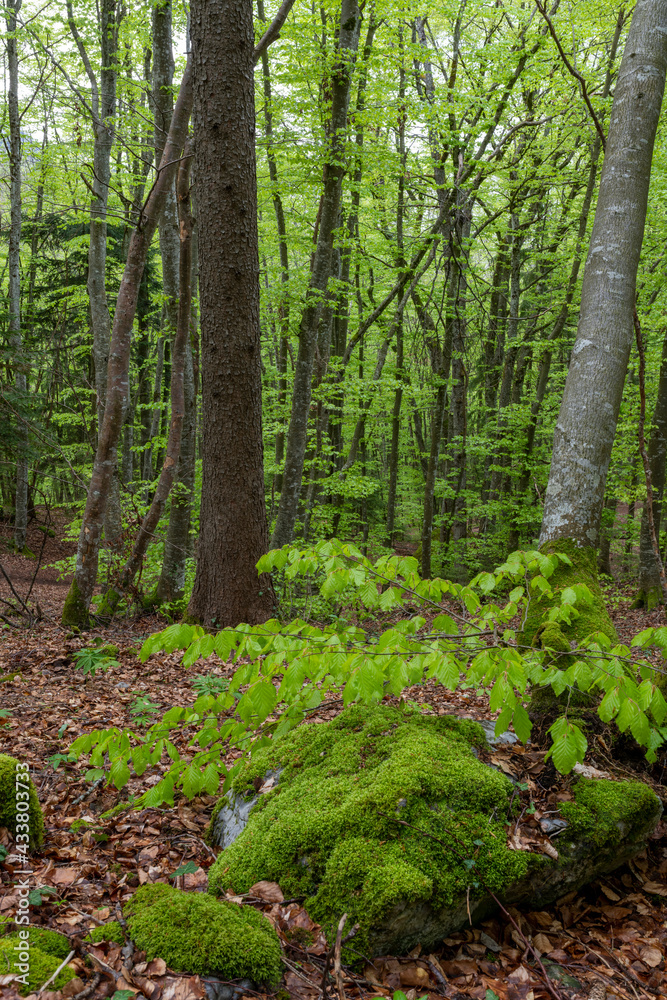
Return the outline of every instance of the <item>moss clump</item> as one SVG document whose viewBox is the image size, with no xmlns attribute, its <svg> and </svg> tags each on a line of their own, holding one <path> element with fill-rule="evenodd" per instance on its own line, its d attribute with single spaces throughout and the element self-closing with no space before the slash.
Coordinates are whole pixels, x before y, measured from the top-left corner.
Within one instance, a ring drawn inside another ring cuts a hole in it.
<svg viewBox="0 0 667 1000">
<path fill-rule="evenodd" d="M 277 789 L 262 797 L 238 839 L 221 853 L 209 872 L 210 892 L 245 891 L 262 878 L 278 882 L 286 896 L 305 895 L 309 915 L 331 930 L 344 912 L 362 927 L 354 947 L 363 952 L 372 931 L 394 907 L 415 904 L 438 908 L 464 902 L 469 888 L 481 895 L 480 882 L 497 893 L 525 875 L 531 865 L 541 863 L 535 855 L 507 850 L 505 820 L 509 812 L 512 787 L 507 777 L 479 762 L 470 743 L 486 743 L 481 726 L 468 721 L 422 715 L 382 706 L 371 710 L 354 705 L 329 723 L 302 725 L 274 745 L 258 752 L 233 785 L 235 794 L 254 793 L 253 779 L 279 767 L 284 768 Z M 406 930 L 404 946 L 416 944 Z"/>
<path fill-rule="evenodd" d="M 574 789 L 575 801 L 562 803 L 560 809 L 569 826 L 559 839 L 571 841 L 585 839 L 600 848 L 615 847 L 623 842 L 641 840 L 649 829 L 653 828 L 662 811 L 660 799 L 642 782 L 602 780 L 579 778 Z"/>
<path fill-rule="evenodd" d="M 17 784 L 16 769 L 19 762 L 14 758 L 8 755 L 0 754 L 0 826 L 5 826 L 15 837 L 17 833 Z M 44 839 L 44 823 L 41 809 L 35 788 L 31 780 L 28 780 L 29 790 L 28 810 L 30 843 L 31 848 L 40 847 Z M 26 784 L 24 772 L 20 771 L 18 780 L 22 785 Z"/>
<path fill-rule="evenodd" d="M 148 961 L 160 956 L 172 970 L 201 974 L 218 974 L 227 979 L 244 978 L 275 985 L 281 977 L 281 951 L 276 932 L 263 914 L 251 907 L 214 899 L 206 894 L 185 892 L 160 883 L 140 887 L 124 908 L 129 932 L 136 945 L 146 952 Z"/>
<path fill-rule="evenodd" d="M 596 553 L 595 549 L 579 547 L 572 540 L 563 539 L 547 543 L 541 547 L 541 552 L 546 555 L 563 552 L 573 564 L 569 566 L 559 560 L 558 565 L 548 582 L 554 594 L 552 598 L 543 597 L 540 601 L 536 594 L 531 600 L 523 630 L 523 640 L 526 644 L 540 648 L 548 648 L 560 652 L 569 652 L 571 642 L 578 644 L 594 633 L 603 632 L 614 644 L 619 640 L 608 612 L 598 583 Z M 553 607 L 560 606 L 562 590 L 577 584 L 586 584 L 594 600 L 587 605 L 579 603 L 574 607 L 578 614 L 569 626 L 563 623 L 552 623 L 547 621 L 547 613 Z"/>
<path fill-rule="evenodd" d="M 116 943 L 122 946 L 125 942 L 125 934 L 121 925 L 118 921 L 114 921 L 107 924 L 97 926 L 91 929 L 86 936 L 86 941 L 91 943 L 108 942 Z"/>
<path fill-rule="evenodd" d="M 67 957 L 71 950 L 70 943 L 67 937 L 55 931 L 32 925 L 27 928 L 30 948 L 37 948 L 42 952 L 53 957 L 57 958 L 61 961 Z M 16 933 L 10 936 L 13 940 L 18 940 L 18 936 Z"/>
<path fill-rule="evenodd" d="M 37 991 L 53 974 L 69 952 L 69 950 L 61 957 L 46 953 L 31 943 L 29 949 L 29 960 L 24 964 L 30 967 L 25 974 L 20 967 L 20 954 L 26 954 L 17 948 L 20 942 L 19 934 L 13 934 L 0 938 L 0 975 L 11 974 L 18 976 L 25 977 L 25 983 L 18 980 L 13 984 L 20 994 L 24 996 Z M 71 980 L 76 976 L 75 972 L 66 966 L 58 975 L 51 986 L 53 990 L 60 990 Z"/>
<path fill-rule="evenodd" d="M 79 589 L 75 577 L 71 584 L 64 604 L 61 622 L 63 626 L 70 627 L 83 627 L 89 625 L 89 616 L 88 607 Z"/>
</svg>

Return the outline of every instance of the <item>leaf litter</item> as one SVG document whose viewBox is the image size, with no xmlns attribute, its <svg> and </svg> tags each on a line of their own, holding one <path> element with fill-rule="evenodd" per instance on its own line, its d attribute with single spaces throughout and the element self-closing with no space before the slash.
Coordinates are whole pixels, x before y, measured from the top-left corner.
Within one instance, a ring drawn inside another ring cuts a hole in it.
<svg viewBox="0 0 667 1000">
<path fill-rule="evenodd" d="M 159 764 L 134 779 L 119 793 L 98 779 L 86 780 L 84 763 L 67 761 L 67 747 L 78 735 L 96 727 L 143 725 L 174 704 L 187 704 L 197 696 L 196 673 L 224 680 L 233 670 L 214 656 L 184 672 L 178 654 L 156 656 L 141 666 L 136 654 L 145 637 L 165 625 L 159 616 L 125 619 L 78 636 L 65 632 L 57 622 L 66 589 L 42 569 L 35 584 L 43 619 L 31 629 L 4 632 L 0 647 L 1 706 L 0 749 L 29 763 L 44 811 L 48 837 L 42 852 L 32 857 L 31 921 L 67 934 L 76 955 L 69 964 L 77 976 L 60 992 L 45 989 L 41 1000 L 82 997 L 163 1000 L 204 1000 L 206 978 L 175 973 L 159 958 L 147 963 L 145 954 L 110 943 L 87 945 L 83 939 L 92 927 L 117 918 L 138 885 L 163 880 L 191 892 L 207 891 L 207 872 L 216 855 L 203 839 L 215 797 L 177 798 L 173 809 L 123 810 L 105 819 L 103 814 L 157 783 L 163 775 Z M 667 997 L 667 824 L 661 823 L 644 854 L 578 892 L 568 894 L 547 911 L 512 910 L 446 938 L 428 954 L 418 945 L 407 957 L 381 956 L 354 971 L 340 964 L 340 950 L 310 918 L 299 900 L 286 900 L 276 883 L 258 882 L 245 897 L 230 897 L 261 909 L 274 926 L 284 949 L 285 979 L 276 994 L 245 991 L 247 997 L 356 1000 L 404 995 L 407 1000 L 442 997 L 452 1000 L 611 1000 Z M 511 848 L 558 856 L 553 816 L 561 802 L 571 797 L 568 780 L 556 775 L 541 749 L 516 743 L 500 745 L 482 756 L 517 782 L 521 813 L 507 833 Z M 485 694 L 469 688 L 452 693 L 430 682 L 403 694 L 429 712 L 493 719 Z M 603 736 L 594 739 L 585 766 L 597 775 L 637 776 L 643 762 L 613 762 Z M 120 648 L 110 669 L 85 677 L 75 663 L 77 651 L 107 642 Z M 622 639 L 651 624 L 645 614 L 629 610 L 630 595 L 617 588 L 612 615 Z M 11 919 L 16 913 L 15 868 L 6 860 L 0 867 L 0 918 Z M 665 798 L 664 772 L 643 777 Z M 17 1000 L 18 995 L 5 976 L 0 978 L 0 997 Z M 4 557 L 5 564 L 27 573 L 21 556 Z M 323 709 L 314 717 L 325 721 L 341 706 Z M 0 844 L 11 849 L 9 832 L 0 828 Z"/>
</svg>

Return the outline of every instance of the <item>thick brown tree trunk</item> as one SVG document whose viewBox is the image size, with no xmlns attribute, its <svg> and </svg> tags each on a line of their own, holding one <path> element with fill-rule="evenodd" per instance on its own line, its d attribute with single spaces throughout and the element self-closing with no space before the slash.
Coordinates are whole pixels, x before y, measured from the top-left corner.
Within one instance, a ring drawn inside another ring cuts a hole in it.
<svg viewBox="0 0 667 1000">
<path fill-rule="evenodd" d="M 100 538 L 114 470 L 117 463 L 117 454 L 128 390 L 129 366 L 132 330 L 146 257 L 169 189 L 173 183 L 179 160 L 185 141 L 192 103 L 191 65 L 188 61 L 175 110 L 169 135 L 155 182 L 130 241 L 127 260 L 117 299 L 111 337 L 106 404 L 78 543 L 75 574 L 63 610 L 63 625 L 81 625 L 87 623 L 89 607 L 97 577 Z"/>
<path fill-rule="evenodd" d="M 206 625 L 222 626 L 263 622 L 273 613 L 274 599 L 269 578 L 259 578 L 255 565 L 268 546 L 263 461 L 257 212 L 253 54 L 254 41 L 252 0 L 194 0 L 191 7 L 191 32 L 195 87 L 194 115 L 196 192 L 199 230 L 201 354 L 203 425 L 202 449 L 203 475 L 196 578 L 189 608 L 191 616 Z"/>
</svg>

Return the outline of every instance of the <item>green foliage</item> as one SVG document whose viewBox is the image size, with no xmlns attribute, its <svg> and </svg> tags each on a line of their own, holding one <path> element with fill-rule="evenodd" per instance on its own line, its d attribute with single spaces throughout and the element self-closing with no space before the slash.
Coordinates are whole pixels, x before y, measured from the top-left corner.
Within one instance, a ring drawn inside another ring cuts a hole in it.
<svg viewBox="0 0 667 1000">
<path fill-rule="evenodd" d="M 108 647 L 94 647 L 92 648 L 85 648 L 78 651 L 74 655 L 76 666 L 83 671 L 84 675 L 89 675 L 94 678 L 97 671 L 107 672 L 112 667 L 119 666 L 119 662 L 112 657 L 107 651 Z M 116 651 L 117 655 L 117 648 L 113 647 Z"/>
<path fill-rule="evenodd" d="M 453 691 L 463 682 L 488 691 L 490 708 L 499 714 L 495 727 L 498 734 L 512 724 L 521 740 L 530 738 L 531 725 L 524 703 L 533 689 L 548 688 L 555 694 L 589 692 L 599 700 L 599 717 L 630 731 L 652 761 L 667 736 L 667 706 L 649 661 L 634 660 L 632 650 L 601 631 L 587 637 L 577 646 L 560 649 L 523 647 L 512 621 L 525 619 L 535 601 L 551 590 L 550 579 L 569 558 L 565 552 L 515 551 L 494 573 L 483 572 L 466 585 L 437 578 L 421 580 L 415 558 L 383 555 L 373 563 L 352 545 L 334 540 L 303 549 L 288 547 L 268 553 L 258 564 L 259 571 L 281 573 L 288 579 L 316 578 L 322 598 L 344 595 L 346 615 L 323 627 L 298 618 L 285 624 L 273 618 L 260 626 L 241 625 L 212 634 L 188 623 L 173 624 L 144 642 L 140 655 L 144 663 L 153 652 L 183 650 L 183 666 L 187 668 L 214 653 L 237 666 L 226 690 L 218 694 L 201 694 L 190 707 L 172 707 L 144 733 L 113 728 L 79 736 L 70 749 L 75 756 L 89 755 L 92 767 L 103 768 L 108 758 L 111 780 L 118 789 L 127 784 L 132 770 L 139 776 L 166 753 L 171 762 L 164 778 L 139 799 L 145 807 L 172 801 L 177 786 L 188 796 L 228 789 L 239 764 L 228 770 L 222 759 L 232 746 L 254 754 L 273 739 L 290 731 L 329 698 L 342 697 L 344 704 L 377 705 L 385 695 L 400 696 L 406 687 L 433 679 Z M 587 746 L 584 735 L 565 710 L 552 728 L 554 765 L 566 774 L 582 760 Z M 580 604 L 587 607 L 588 587 L 575 585 L 564 588 L 548 614 L 572 621 Z M 376 618 L 400 608 L 405 616 L 380 633 L 347 623 L 356 614 L 371 611 Z M 171 736 L 172 730 L 194 726 L 187 753 L 181 753 Z M 457 604 L 459 612 L 442 614 L 442 597 Z M 438 611 L 427 628 L 423 611 Z M 652 630 L 652 642 L 661 630 Z"/>
<path fill-rule="evenodd" d="M 251 907 L 225 901 L 221 902 L 206 894 L 184 892 L 161 883 L 140 887 L 124 908 L 129 932 L 137 947 L 146 952 L 148 961 L 160 956 L 173 971 L 219 974 L 226 979 L 247 978 L 274 985 L 279 981 L 282 971 L 280 946 L 275 931 L 265 916 Z"/>
<path fill-rule="evenodd" d="M 216 696 L 225 692 L 229 687 L 229 679 L 218 677 L 211 675 L 198 675 L 192 681 L 192 685 L 199 695 L 211 695 Z"/>
<path fill-rule="evenodd" d="M 159 708 L 159 704 L 151 700 L 148 696 L 139 694 L 129 708 L 130 715 L 132 716 L 135 723 L 140 726 L 147 726 L 155 714 L 155 710 Z"/>
</svg>

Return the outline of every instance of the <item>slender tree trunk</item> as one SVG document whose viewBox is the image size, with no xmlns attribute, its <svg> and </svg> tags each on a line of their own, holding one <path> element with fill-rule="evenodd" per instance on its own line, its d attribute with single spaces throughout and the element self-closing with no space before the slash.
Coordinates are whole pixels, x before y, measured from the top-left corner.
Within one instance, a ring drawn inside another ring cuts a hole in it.
<svg viewBox="0 0 667 1000">
<path fill-rule="evenodd" d="M 664 491 L 667 453 L 667 333 L 663 340 L 661 364 L 656 401 L 653 416 L 651 437 L 648 449 L 653 497 L 653 514 L 656 538 L 659 538 L 663 495 Z M 648 518 L 647 504 L 644 503 L 642 513 L 639 552 L 639 591 L 634 605 L 650 610 L 663 600 L 659 571 L 654 552 Z"/>
<path fill-rule="evenodd" d="M 187 349 L 190 332 L 190 314 L 192 291 L 192 259 L 191 250 L 193 223 L 190 202 L 190 165 L 192 156 L 188 140 L 180 166 L 178 176 L 178 196 L 180 247 L 178 311 L 177 326 L 172 348 L 170 390 L 170 425 L 165 458 L 151 505 L 142 522 L 130 557 L 120 572 L 118 583 L 108 590 L 104 601 L 100 608 L 100 615 L 114 613 L 121 598 L 133 584 L 140 569 L 148 546 L 152 540 L 177 474 L 181 445 L 185 407 L 185 394 L 184 389 Z"/>
<path fill-rule="evenodd" d="M 667 0 L 638 0 L 634 13 L 616 86 L 590 249 L 584 273 L 578 331 L 555 432 L 552 462 L 546 495 L 540 540 L 542 544 L 567 540 L 579 547 L 596 547 L 608 469 L 634 331 L 633 318 L 637 269 L 644 231 L 654 141 L 663 99 L 667 54 Z"/>
<path fill-rule="evenodd" d="M 156 362 L 152 395 L 149 429 L 148 434 L 148 443 L 142 455 L 142 479 L 146 482 L 150 482 L 153 478 L 153 452 L 160 427 L 160 419 L 162 411 L 162 393 L 164 362 L 165 341 L 163 337 L 158 337 L 156 348 Z"/>
<path fill-rule="evenodd" d="M 285 434 L 283 423 L 285 403 L 287 398 L 287 363 L 289 332 L 289 281 L 290 277 L 285 216 L 278 180 L 278 170 L 273 137 L 272 92 L 268 54 L 265 47 L 261 52 L 262 73 L 264 97 L 264 120 L 266 144 L 266 151 L 279 244 L 279 249 L 281 280 L 281 295 L 279 307 L 279 324 L 280 336 L 277 356 L 278 392 L 276 401 L 279 425 L 275 435 L 274 452 L 275 463 L 278 471 L 284 458 Z M 279 495 L 282 489 L 282 472 L 276 471 L 274 478 L 274 496 Z M 265 17 L 263 0 L 257 0 L 258 17 L 264 23 Z"/>
<path fill-rule="evenodd" d="M 131 335 L 146 258 L 169 189 L 172 185 L 185 140 L 192 102 L 191 68 L 188 60 L 173 118 L 172 124 L 155 183 L 130 242 L 127 260 L 117 299 L 111 338 L 106 405 L 78 543 L 75 574 L 63 609 L 63 625 L 80 625 L 85 623 L 97 576 L 100 537 L 114 468 L 117 462 L 117 454 L 128 390 Z"/>
<path fill-rule="evenodd" d="M 265 622 L 275 608 L 270 578 L 257 575 L 256 563 L 268 546 L 263 461 L 259 287 L 253 55 L 253 13 L 252 0 L 194 0 L 191 7 L 191 30 L 195 83 L 194 128 L 199 245 L 203 428 L 202 448 L 203 476 L 196 577 L 189 608 L 191 616 L 207 626 Z"/>
<path fill-rule="evenodd" d="M 308 291 L 299 331 L 299 344 L 296 362 L 291 415 L 287 441 L 281 498 L 271 543 L 273 549 L 291 541 L 297 514 L 307 441 L 307 430 L 310 407 L 312 374 L 322 301 L 331 273 L 333 234 L 338 221 L 343 179 L 347 117 L 355 54 L 358 46 L 361 19 L 356 0 L 342 0 L 336 63 L 331 72 L 332 103 L 330 140 L 325 169 L 325 179 L 318 239 L 313 261 Z"/>
<path fill-rule="evenodd" d="M 9 277 L 9 339 L 13 357 L 15 386 L 21 402 L 27 398 L 27 366 L 24 358 L 21 325 L 20 253 L 22 200 L 21 191 L 21 142 L 18 100 L 19 76 L 19 65 L 16 33 L 17 27 L 17 15 L 21 7 L 21 0 L 9 0 L 6 12 L 7 35 L 6 50 L 9 81 L 7 97 L 10 137 L 10 226 L 7 266 Z M 16 486 L 14 517 L 14 544 L 17 552 L 23 552 L 26 547 L 28 512 L 28 442 L 27 425 L 19 418 L 16 429 L 17 443 Z"/>
</svg>

